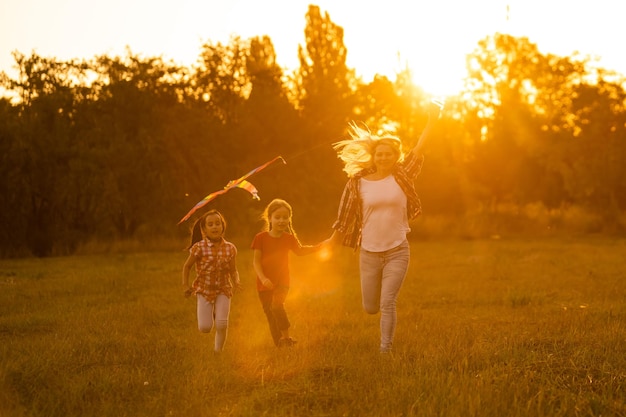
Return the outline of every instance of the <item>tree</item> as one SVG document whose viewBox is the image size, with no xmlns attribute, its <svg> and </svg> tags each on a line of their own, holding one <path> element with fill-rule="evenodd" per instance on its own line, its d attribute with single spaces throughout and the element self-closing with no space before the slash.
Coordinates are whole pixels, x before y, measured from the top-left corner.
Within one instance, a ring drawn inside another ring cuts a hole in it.
<svg viewBox="0 0 626 417">
<path fill-rule="evenodd" d="M 22 238 L 18 240 L 18 244 L 24 244 L 34 255 L 43 256 L 50 254 L 55 247 L 73 247 L 80 239 L 81 231 L 75 227 L 74 218 L 75 212 L 83 202 L 75 197 L 80 190 L 80 179 L 72 176 L 72 165 L 80 146 L 75 137 L 74 126 L 78 102 L 74 93 L 81 90 L 73 84 L 82 78 L 83 66 L 72 62 L 59 62 L 34 55 L 28 57 L 15 53 L 18 79 L 9 81 L 11 89 L 16 92 L 20 100 L 12 112 L 14 117 L 13 131 L 8 140 L 14 141 L 11 146 L 10 173 L 12 191 L 9 196 L 20 210 L 21 216 L 12 224 L 17 227 Z"/>
<path fill-rule="evenodd" d="M 297 75 L 298 95 L 298 104 L 308 125 L 314 129 L 313 134 L 315 138 L 332 138 L 344 131 L 347 122 L 351 119 L 353 112 L 353 93 L 356 81 L 354 71 L 346 66 L 347 49 L 343 41 L 343 28 L 333 23 L 327 12 L 322 15 L 318 6 L 310 5 L 306 15 L 305 38 L 306 46 L 298 46 L 298 54 L 300 65 Z"/>
<path fill-rule="evenodd" d="M 168 138 L 163 135 L 163 128 L 170 120 L 169 114 L 179 106 L 178 90 L 169 78 L 179 70 L 174 67 L 169 67 L 156 58 L 144 59 L 131 54 L 125 58 L 99 57 L 96 62 L 99 77 L 97 83 L 101 93 L 98 100 L 93 105 L 92 115 L 98 118 L 91 131 L 84 133 L 96 141 L 95 145 L 101 153 L 97 174 L 101 180 L 100 207 L 113 226 L 118 236 L 124 238 L 133 237 L 142 225 L 157 226 L 166 213 L 172 213 L 174 180 L 171 175 L 172 161 L 169 154 Z"/>
<path fill-rule="evenodd" d="M 539 163 L 542 133 L 541 127 L 544 121 L 538 117 L 537 110 L 545 90 L 538 84 L 549 60 L 539 52 L 536 46 L 524 38 L 516 38 L 509 35 L 496 34 L 479 42 L 479 46 L 468 59 L 468 75 L 467 85 L 470 104 L 466 120 L 478 122 L 480 130 L 473 129 L 473 158 L 469 167 L 473 180 L 482 185 L 484 192 L 483 196 L 493 210 L 501 202 L 506 201 L 516 204 L 521 204 L 545 197 L 546 193 L 538 192 L 538 179 L 549 174 L 548 167 Z M 550 191 L 554 193 L 553 182 L 544 182 L 551 185 Z M 471 118 L 472 113 L 478 117 Z"/>
<path fill-rule="evenodd" d="M 218 118 L 223 124 L 236 123 L 241 114 L 241 108 L 245 99 L 250 93 L 250 81 L 246 71 L 246 64 L 247 44 L 238 37 L 234 35 L 227 44 L 207 42 L 202 47 L 198 62 L 191 80 L 196 98 L 207 104 L 207 109 L 213 116 Z"/>
<path fill-rule="evenodd" d="M 299 118 L 293 104 L 289 101 L 287 92 L 282 81 L 283 73 L 276 61 L 276 56 L 272 42 L 268 37 L 250 39 L 250 49 L 246 62 L 246 69 L 250 82 L 250 94 L 244 104 L 244 110 L 242 120 L 242 132 L 239 153 L 252 157 L 244 161 L 246 166 L 250 166 L 250 162 L 269 159 L 278 154 L 287 155 L 297 150 L 300 145 L 297 141 L 299 130 Z"/>
<path fill-rule="evenodd" d="M 353 95 L 356 85 L 355 72 L 346 66 L 347 49 L 343 41 L 343 28 L 333 23 L 328 13 L 321 14 L 319 7 L 311 5 L 306 15 L 305 38 L 306 46 L 299 46 L 298 51 L 300 66 L 295 75 L 296 96 L 299 110 L 302 116 L 303 128 L 300 140 L 303 158 L 298 165 L 300 173 L 296 176 L 307 180 L 307 188 L 315 190 L 313 193 L 300 188 L 298 198 L 308 202 L 299 210 L 309 218 L 330 222 L 336 213 L 336 206 L 345 179 L 331 144 L 341 139 L 346 132 L 348 122 L 353 118 L 354 104 Z"/>
<path fill-rule="evenodd" d="M 579 201 L 592 208 L 603 216 L 606 224 L 610 227 L 616 226 L 619 213 L 626 209 L 626 177 L 624 167 L 624 161 L 626 157 L 626 93 L 619 83 L 607 81 L 601 76 L 596 85 L 580 85 L 575 88 L 571 110 L 575 131 L 569 145 L 563 152 L 568 170 L 564 175 L 568 191 Z"/>
</svg>

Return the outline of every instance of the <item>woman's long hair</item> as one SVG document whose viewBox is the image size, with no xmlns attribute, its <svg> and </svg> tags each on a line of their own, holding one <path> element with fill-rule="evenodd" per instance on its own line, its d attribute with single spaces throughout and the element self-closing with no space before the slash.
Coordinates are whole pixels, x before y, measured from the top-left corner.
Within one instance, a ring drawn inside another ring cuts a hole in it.
<svg viewBox="0 0 626 417">
<path fill-rule="evenodd" d="M 367 126 L 361 127 L 354 122 L 350 122 L 348 132 L 350 139 L 340 141 L 333 144 L 333 148 L 338 152 L 338 158 L 344 162 L 343 171 L 347 173 L 348 177 L 353 177 L 360 172 L 365 169 L 373 167 L 373 155 L 377 146 L 381 144 L 387 144 L 397 151 L 398 155 L 398 161 L 402 161 L 403 157 L 402 146 L 400 139 L 395 136 L 386 134 L 381 136 L 377 135 L 373 135 Z"/>
</svg>

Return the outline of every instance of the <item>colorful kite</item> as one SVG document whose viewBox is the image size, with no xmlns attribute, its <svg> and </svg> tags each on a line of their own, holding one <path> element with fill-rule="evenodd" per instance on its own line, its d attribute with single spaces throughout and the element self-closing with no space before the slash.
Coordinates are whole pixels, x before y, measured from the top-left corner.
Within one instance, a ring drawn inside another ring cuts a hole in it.
<svg viewBox="0 0 626 417">
<path fill-rule="evenodd" d="M 220 195 L 225 193 L 234 188 L 240 188 L 246 190 L 252 195 L 253 199 L 259 200 L 258 192 L 255 186 L 246 180 L 249 177 L 265 168 L 277 160 L 281 160 L 286 165 L 286 161 L 280 156 L 275 157 L 275 158 L 252 170 L 238 179 L 229 181 L 223 190 L 219 190 L 208 195 L 199 202 L 177 223 L 180 224 L 189 219 L 195 212 Z"/>
</svg>

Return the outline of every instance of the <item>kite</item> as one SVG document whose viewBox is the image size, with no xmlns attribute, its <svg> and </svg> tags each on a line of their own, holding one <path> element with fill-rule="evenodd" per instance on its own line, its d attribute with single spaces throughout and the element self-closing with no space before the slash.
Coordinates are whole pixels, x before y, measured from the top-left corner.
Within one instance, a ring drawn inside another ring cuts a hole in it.
<svg viewBox="0 0 626 417">
<path fill-rule="evenodd" d="M 280 159 L 286 165 L 286 161 L 280 156 L 278 156 L 273 159 L 255 168 L 238 179 L 229 181 L 225 187 L 206 196 L 193 207 L 178 223 L 179 225 L 190 218 L 197 210 L 201 208 L 220 195 L 225 193 L 234 188 L 240 188 L 249 192 L 255 200 L 259 200 L 258 191 L 254 185 L 247 181 L 247 178 L 265 168 Z"/>
</svg>

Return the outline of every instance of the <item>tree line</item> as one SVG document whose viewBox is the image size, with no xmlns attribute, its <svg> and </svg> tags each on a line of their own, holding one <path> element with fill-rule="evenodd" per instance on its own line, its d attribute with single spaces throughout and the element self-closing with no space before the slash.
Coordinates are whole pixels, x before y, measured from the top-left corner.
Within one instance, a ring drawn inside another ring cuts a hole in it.
<svg viewBox="0 0 626 417">
<path fill-rule="evenodd" d="M 328 236 L 346 178 L 331 144 L 344 138 L 349 121 L 365 122 L 372 131 L 391 130 L 409 147 L 415 143 L 425 125 L 430 96 L 412 82 L 410 67 L 398 72 L 393 80 L 381 75 L 366 83 L 346 63 L 347 49 L 343 41 L 343 28 L 332 21 L 329 14 L 312 5 L 305 15 L 305 44 L 298 47 L 299 68 L 289 73 L 278 65 L 272 41 L 267 35 L 246 39 L 234 36 L 227 43 L 205 42 L 200 48 L 197 62 L 190 67 L 178 66 L 159 57 L 143 57 L 127 50 L 125 57 L 96 56 L 90 59 L 66 61 L 14 52 L 16 78 L 0 73 L 0 87 L 7 93 L 0 101 L 0 190 L 4 203 L 0 207 L 0 255 L 44 255 L 70 253 L 90 239 L 123 239 L 186 234 L 188 225 L 176 226 L 179 219 L 200 199 L 275 156 L 282 155 L 287 164 L 274 164 L 249 179 L 258 189 L 261 201 L 252 200 L 243 190 L 233 189 L 210 204 L 226 213 L 232 233 L 251 235 L 259 226 L 258 217 L 265 203 L 278 196 L 294 205 L 296 230 L 318 239 Z M 467 75 L 464 90 L 449 99 L 426 147 L 427 160 L 417 185 L 426 213 L 462 220 L 471 211 L 495 216 L 501 207 L 519 208 L 534 204 L 548 211 L 575 206 L 600 218 L 596 231 L 624 231 L 626 202 L 626 178 L 622 164 L 626 156 L 626 102 L 624 76 L 599 68 L 588 57 L 566 57 L 542 53 L 528 39 L 497 33 L 481 40 L 467 59 Z"/>
</svg>

